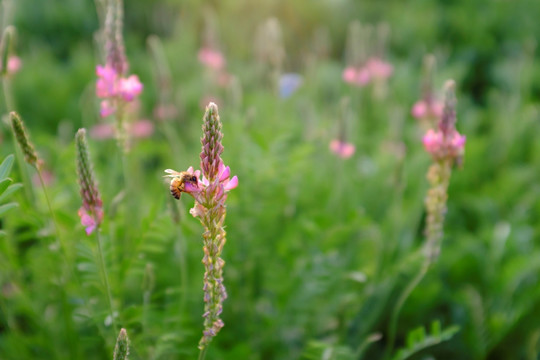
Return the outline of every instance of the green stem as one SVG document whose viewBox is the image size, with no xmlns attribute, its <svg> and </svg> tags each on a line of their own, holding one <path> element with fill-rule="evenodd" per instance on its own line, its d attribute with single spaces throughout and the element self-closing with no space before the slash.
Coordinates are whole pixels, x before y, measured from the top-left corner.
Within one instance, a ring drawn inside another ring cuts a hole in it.
<svg viewBox="0 0 540 360">
<path fill-rule="evenodd" d="M 181 290 L 180 309 L 182 313 L 185 308 L 186 299 L 187 295 L 188 283 L 187 269 L 186 254 L 186 248 L 187 248 L 185 240 L 182 236 L 180 226 L 178 226 L 179 242 L 180 252 L 179 256 L 180 270 Z"/>
<path fill-rule="evenodd" d="M 389 336 L 388 341 L 386 347 L 384 359 L 388 359 L 391 355 L 391 352 L 393 349 L 395 338 L 396 333 L 397 323 L 401 309 L 408 298 L 413 291 L 418 285 L 424 277 L 428 270 L 431 263 L 427 257 L 421 267 L 418 273 L 410 282 L 401 294 L 397 301 L 392 313 L 390 321 L 389 330 Z"/>
<path fill-rule="evenodd" d="M 107 299 L 114 332 L 116 334 L 118 333 L 116 323 L 114 316 L 112 301 L 111 289 L 109 283 L 108 276 L 106 268 L 103 254 L 102 245 L 99 229 L 97 229 L 96 234 L 98 245 L 98 253 L 101 270 L 107 294 Z"/>
<path fill-rule="evenodd" d="M 207 347 L 203 347 L 200 351 L 199 355 L 198 360 L 204 360 L 206 355 L 207 349 Z"/>
<path fill-rule="evenodd" d="M 60 233 L 59 227 L 54 214 L 51 203 L 41 171 L 37 165 L 36 170 L 43 190 L 48 208 L 54 225 L 57 238 L 58 242 L 63 251 L 66 258 L 66 262 L 67 262 L 69 266 L 69 259 L 67 249 L 61 238 Z"/>
</svg>

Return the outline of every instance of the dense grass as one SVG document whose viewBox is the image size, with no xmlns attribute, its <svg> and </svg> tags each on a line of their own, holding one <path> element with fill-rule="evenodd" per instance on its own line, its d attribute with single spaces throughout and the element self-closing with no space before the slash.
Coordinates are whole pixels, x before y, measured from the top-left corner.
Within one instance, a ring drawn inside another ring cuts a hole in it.
<svg viewBox="0 0 540 360">
<path fill-rule="evenodd" d="M 419 352 L 412 359 L 537 359 L 540 347 L 540 291 L 537 286 L 540 263 L 540 186 L 537 179 L 540 172 L 540 62 L 536 41 L 540 37 L 539 2 L 421 1 L 262 1 L 254 3 L 240 0 L 202 4 L 196 1 L 126 2 L 125 38 L 130 68 L 145 83 L 140 113 L 156 125 L 153 136 L 135 141 L 125 163 L 115 140 L 88 139 L 104 204 L 105 220 L 100 230 L 119 327 L 126 328 L 131 341 L 131 359 L 195 359 L 202 330 L 202 229 L 188 211 L 194 200 L 186 194 L 176 203 L 162 178 L 164 168 L 180 170 L 199 165 L 203 97 L 217 98 L 225 136 L 223 158 L 241 184 L 228 195 L 224 276 L 228 294 L 222 315 L 225 325 L 209 348 L 207 359 L 383 359 L 391 314 L 400 293 L 421 268 L 424 221 L 424 197 L 429 186 L 424 176 L 432 160 L 422 147 L 420 126 L 410 115 L 411 106 L 420 96 L 423 55 L 433 52 L 439 63 L 434 83 L 439 92 L 445 80 L 452 77 L 458 85 L 458 130 L 468 137 L 463 168 L 452 172 L 441 256 L 406 302 L 398 320 L 396 350 L 406 346 L 407 334 L 421 326 L 430 334 L 432 321 L 439 320 L 444 330 L 456 325 L 460 330 L 447 340 Z M 23 62 L 22 70 L 7 80 L 0 99 L 2 117 L 12 110 L 19 111 L 52 180 L 47 187 L 66 252 L 61 251 L 43 191 L 38 182 L 19 190 L 3 202 L 17 201 L 18 207 L 1 215 L 0 262 L 0 359 L 110 359 L 117 335 L 107 317 L 108 307 L 98 265 L 96 236 L 86 236 L 77 213 L 81 203 L 76 174 L 74 135 L 79 127 L 91 128 L 100 121 L 94 92 L 95 72 L 102 51 L 92 38 L 100 25 L 92 2 L 17 0 L 13 20 L 18 32 L 16 49 Z M 386 56 L 395 68 L 385 97 L 374 97 L 372 87 L 353 88 L 341 80 L 347 25 L 354 19 L 367 23 L 387 22 L 392 30 Z M 255 27 L 272 15 L 280 19 L 287 56 L 283 70 L 303 74 L 303 84 L 290 98 L 282 99 L 261 74 L 253 53 Z M 207 10 L 213 7 L 220 46 L 227 58 L 227 70 L 237 78 L 236 86 L 221 88 L 197 60 Z M 153 114 L 162 87 L 156 79 L 156 66 L 146 38 L 158 34 L 171 75 L 172 97 L 179 114 L 169 122 L 159 122 Z M 327 148 L 337 135 L 341 100 L 350 98 L 348 140 L 357 146 L 351 159 L 340 159 Z M 328 54 L 306 65 L 315 29 L 327 27 L 331 45 Z M 17 151 L 7 121 L 2 131 L 1 160 Z M 35 175 L 33 168 L 15 161 L 10 177 L 18 184 Z M 3 99 L 9 87 L 16 103 L 8 109 Z M 361 355 L 357 350 L 367 341 L 371 343 Z"/>
</svg>

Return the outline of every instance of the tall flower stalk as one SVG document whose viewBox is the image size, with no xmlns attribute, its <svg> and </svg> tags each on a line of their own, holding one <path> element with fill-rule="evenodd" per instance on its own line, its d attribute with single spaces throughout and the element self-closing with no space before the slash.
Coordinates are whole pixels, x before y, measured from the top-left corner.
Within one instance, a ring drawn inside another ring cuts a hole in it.
<svg viewBox="0 0 540 360">
<path fill-rule="evenodd" d="M 96 66 L 96 74 L 98 78 L 96 82 L 96 96 L 101 99 L 100 106 L 100 116 L 104 118 L 114 116 L 116 127 L 116 137 L 121 148 L 126 152 L 129 148 L 128 143 L 126 118 L 129 114 L 128 105 L 136 101 L 143 89 L 143 86 L 137 75 L 127 75 L 129 64 L 126 57 L 123 37 L 122 33 L 123 27 L 123 0 L 107 0 L 106 2 L 104 27 L 103 32 L 103 37 L 105 57 L 105 64 Z"/>
<path fill-rule="evenodd" d="M 99 228 L 103 220 L 104 214 L 102 207 L 103 205 L 94 175 L 87 142 L 85 129 L 79 129 L 75 136 L 76 142 L 77 164 L 78 180 L 80 188 L 80 193 L 82 201 L 82 205 L 78 212 L 81 219 L 81 223 L 85 228 L 86 235 L 91 235 L 95 230 L 98 246 L 99 266 L 101 270 L 103 282 L 107 296 L 107 300 L 114 330 L 116 331 L 116 324 L 114 319 L 114 315 L 112 297 L 103 253 L 101 237 L 99 233 Z"/>
<path fill-rule="evenodd" d="M 41 168 L 42 162 L 38 157 L 37 153 L 33 145 L 30 141 L 22 120 L 16 112 L 10 112 L 10 118 L 13 134 L 22 152 L 25 161 L 35 169 L 38 175 L 40 181 L 55 230 L 58 241 L 67 258 L 67 250 L 62 242 L 59 228 L 56 219 L 42 174 Z"/>
<path fill-rule="evenodd" d="M 171 194 L 178 199 L 183 191 L 189 194 L 195 198 L 195 205 L 189 212 L 199 219 L 204 228 L 203 237 L 203 249 L 204 255 L 202 261 L 205 267 L 203 291 L 205 307 L 203 336 L 199 343 L 200 354 L 199 359 L 204 359 L 209 344 L 224 325 L 220 317 L 223 308 L 222 303 L 228 297 L 223 282 L 223 268 L 226 262 L 220 257 L 226 240 L 226 233 L 224 227 L 224 222 L 226 214 L 226 202 L 228 191 L 239 185 L 237 176 L 230 177 L 231 172 L 229 167 L 225 166 L 221 158 L 223 147 L 221 142 L 223 135 L 221 131 L 222 125 L 219 116 L 217 107 L 213 102 L 207 106 L 203 121 L 203 136 L 201 140 L 202 148 L 200 156 L 200 166 L 202 171 L 198 170 L 194 171 L 192 167 L 183 172 L 177 172 L 168 168 L 166 177 L 171 177 Z"/>
<path fill-rule="evenodd" d="M 432 264 L 434 264 L 439 256 L 443 234 L 444 219 L 447 207 L 448 191 L 452 167 L 456 165 L 461 166 L 463 158 L 466 138 L 455 129 L 456 119 L 456 108 L 455 83 L 452 79 L 445 84 L 445 101 L 442 115 L 437 124 L 437 129 L 429 129 L 423 137 L 423 143 L 426 150 L 434 160 L 427 173 L 427 177 L 430 187 L 425 198 L 426 214 L 426 219 L 424 253 L 424 261 L 418 273 L 405 288 L 398 299 L 391 315 L 388 339 L 385 358 L 389 357 L 394 344 L 397 322 L 400 310 L 412 292 L 425 276 Z"/>
</svg>

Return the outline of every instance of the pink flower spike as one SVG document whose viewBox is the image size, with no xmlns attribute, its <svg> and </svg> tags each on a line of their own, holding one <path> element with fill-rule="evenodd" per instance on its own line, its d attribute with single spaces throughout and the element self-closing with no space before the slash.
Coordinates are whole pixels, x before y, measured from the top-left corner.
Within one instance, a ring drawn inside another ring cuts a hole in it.
<svg viewBox="0 0 540 360">
<path fill-rule="evenodd" d="M 217 70 L 221 70 L 225 65 L 225 60 L 221 52 L 208 48 L 201 48 L 198 53 L 198 60 L 204 65 L 212 69 Z"/>
<path fill-rule="evenodd" d="M 425 101 L 421 100 L 419 100 L 414 104 L 412 109 L 411 112 L 412 116 L 418 119 L 424 118 L 427 112 L 427 107 Z"/>
<path fill-rule="evenodd" d="M 348 83 L 352 83 L 355 81 L 356 77 L 356 69 L 353 67 L 348 67 L 344 69 L 342 76 L 343 80 Z"/>
<path fill-rule="evenodd" d="M 7 73 L 12 74 L 13 74 L 19 71 L 22 65 L 22 61 L 21 60 L 18 56 L 12 55 L 13 56 L 9 56 L 7 63 Z"/>
<path fill-rule="evenodd" d="M 152 122 L 148 120 L 141 120 L 132 124 L 131 129 L 130 127 L 130 132 L 134 137 L 139 138 L 146 138 L 152 135 L 154 131 L 154 126 Z"/>
<path fill-rule="evenodd" d="M 102 124 L 98 124 L 94 126 L 90 129 L 90 136 L 93 138 L 101 140 L 113 138 L 115 133 L 114 125 L 112 124 L 104 123 Z"/>
<path fill-rule="evenodd" d="M 438 131 L 434 131 L 433 129 L 429 129 L 424 136 L 422 141 L 427 152 L 433 155 L 436 155 L 440 150 L 443 144 L 443 136 L 442 132 Z"/>
<path fill-rule="evenodd" d="M 380 79 L 386 79 L 392 75 L 393 71 L 393 66 L 389 63 L 379 58 L 372 58 L 367 62 L 367 67 L 372 77 Z"/>
<path fill-rule="evenodd" d="M 143 86 L 139 79 L 137 75 L 132 75 L 127 78 L 121 78 L 119 82 L 119 94 L 123 97 L 125 101 L 133 101 L 135 97 L 139 95 L 143 91 Z"/>
<path fill-rule="evenodd" d="M 238 178 L 235 174 L 232 179 L 227 182 L 224 187 L 224 190 L 229 191 L 227 190 L 231 190 L 237 187 L 238 185 Z"/>
<path fill-rule="evenodd" d="M 355 152 L 355 147 L 352 143 L 343 142 L 339 140 L 332 140 L 329 147 L 332 152 L 333 152 L 340 157 L 346 159 L 351 157 Z"/>
</svg>

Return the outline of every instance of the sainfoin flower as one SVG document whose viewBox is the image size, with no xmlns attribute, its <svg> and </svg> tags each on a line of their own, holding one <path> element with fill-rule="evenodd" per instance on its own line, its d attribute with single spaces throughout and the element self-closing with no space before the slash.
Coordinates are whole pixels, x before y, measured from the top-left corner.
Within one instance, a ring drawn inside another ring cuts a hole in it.
<svg viewBox="0 0 540 360">
<path fill-rule="evenodd" d="M 20 58 L 18 56 L 14 55 L 10 55 L 7 60 L 7 64 L 6 68 L 7 72 L 8 75 L 12 75 L 19 71 L 22 66 L 22 62 Z M 0 71 L 2 70 L 1 67 L 1 62 L 0 65 Z"/>
<path fill-rule="evenodd" d="M 343 141 L 335 139 L 331 141 L 329 147 L 331 151 L 340 157 L 346 159 L 351 157 L 355 152 L 355 147 L 353 144 Z"/>
<path fill-rule="evenodd" d="M 435 161 L 442 161 L 446 160 L 459 162 L 464 152 L 466 137 L 460 134 L 455 128 L 456 117 L 455 108 L 455 98 L 453 94 L 453 82 L 447 83 L 447 93 L 443 113 L 438 123 L 438 129 L 428 129 L 423 138 L 423 143 L 427 152 L 431 154 Z"/>
<path fill-rule="evenodd" d="M 423 143 L 426 150 L 434 160 L 428 171 L 427 178 L 430 185 L 425 201 L 426 211 L 427 212 L 425 234 L 426 238 L 425 251 L 427 261 L 430 263 L 436 260 L 440 252 L 443 230 L 444 217 L 446 212 L 446 205 L 448 196 L 447 192 L 451 174 L 452 166 L 456 163 L 461 165 L 465 146 L 466 138 L 455 129 L 456 117 L 454 89 L 455 85 L 453 81 L 448 81 L 445 87 L 446 94 L 443 114 L 439 120 L 437 130 L 429 129 L 423 138 Z"/>
<path fill-rule="evenodd" d="M 198 55 L 198 59 L 201 63 L 209 68 L 216 70 L 220 70 L 224 68 L 225 64 L 225 58 L 221 52 L 208 47 L 204 47 L 199 50 Z"/>
<path fill-rule="evenodd" d="M 81 219 L 81 223 L 85 228 L 87 235 L 89 235 L 99 227 L 103 219 L 104 213 L 102 207 L 102 201 L 95 181 L 86 138 L 86 133 L 85 129 L 79 129 L 76 135 L 77 167 L 78 179 L 80 190 L 82 205 L 78 212 L 78 214 Z"/>
<path fill-rule="evenodd" d="M 116 72 L 112 65 L 107 65 L 103 66 L 99 65 L 96 68 L 96 74 L 98 78 L 96 82 L 96 96 L 101 99 L 103 99 L 100 104 L 101 106 L 100 114 L 103 118 L 109 116 L 115 113 L 120 102 L 131 102 L 142 92 L 143 86 L 137 75 L 132 75 L 126 78 L 123 77 Z"/>
<path fill-rule="evenodd" d="M 435 100 L 428 101 L 424 100 L 418 100 L 413 106 L 411 110 L 412 116 L 418 119 L 427 118 L 433 118 L 437 119 L 441 117 L 443 112 L 444 105 L 442 102 Z"/>
<path fill-rule="evenodd" d="M 372 57 L 367 61 L 366 67 L 369 72 L 371 77 L 375 79 L 387 79 L 392 75 L 393 71 L 393 66 L 389 63 L 378 57 Z"/>
<path fill-rule="evenodd" d="M 370 82 L 371 78 L 371 74 L 368 68 L 364 66 L 365 67 L 359 67 L 349 66 L 344 69 L 342 76 L 343 80 L 348 83 L 357 86 L 365 86 Z"/>
<path fill-rule="evenodd" d="M 170 190 L 174 197 L 179 198 L 182 192 L 189 194 L 195 199 L 195 206 L 189 211 L 193 216 L 198 218 L 205 229 L 203 233 L 203 246 L 204 256 L 202 262 L 205 266 L 204 283 L 203 287 L 205 307 L 203 336 L 198 346 L 201 350 L 207 347 L 213 338 L 224 325 L 220 317 L 223 308 L 222 303 L 228 297 L 223 282 L 223 269 L 225 262 L 220 257 L 224 245 L 226 241 L 224 225 L 228 192 L 238 186 L 238 176 L 231 176 L 231 169 L 223 163 L 221 156 L 223 149 L 221 142 L 223 136 L 221 130 L 222 126 L 219 116 L 217 107 L 213 102 L 207 106 L 203 121 L 202 150 L 200 156 L 200 162 L 201 170 L 195 170 L 191 167 L 183 172 L 178 172 L 168 169 L 165 176 L 171 178 Z"/>
</svg>

